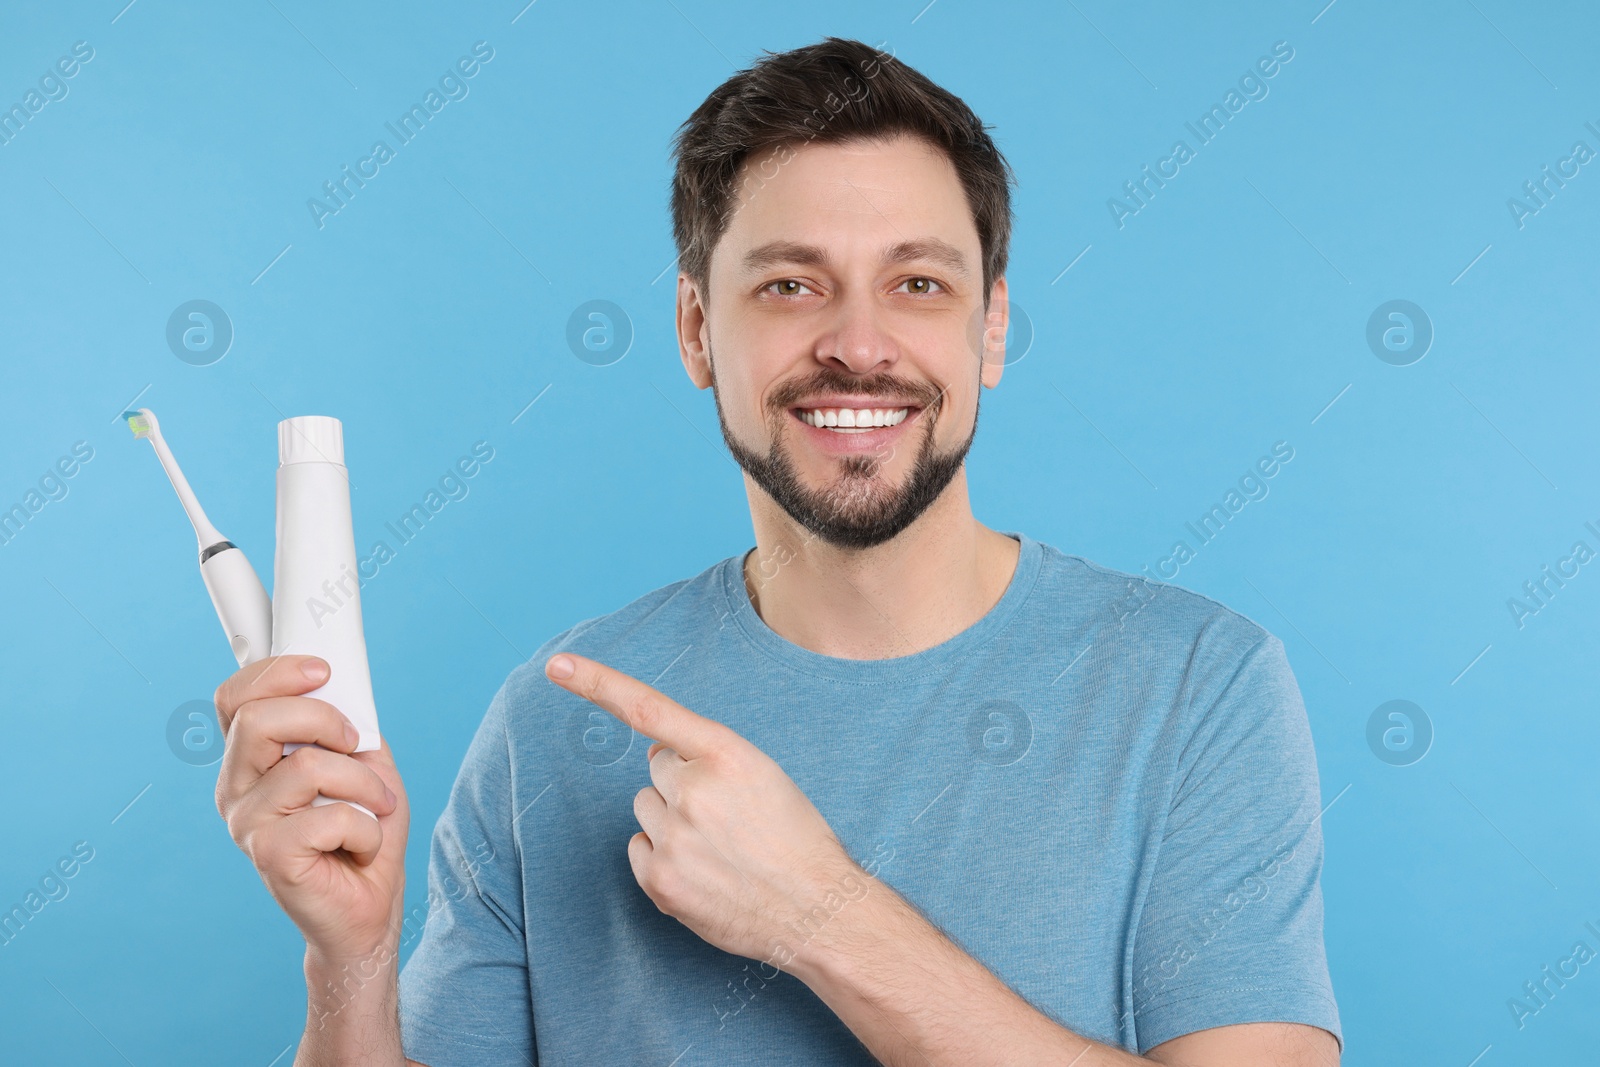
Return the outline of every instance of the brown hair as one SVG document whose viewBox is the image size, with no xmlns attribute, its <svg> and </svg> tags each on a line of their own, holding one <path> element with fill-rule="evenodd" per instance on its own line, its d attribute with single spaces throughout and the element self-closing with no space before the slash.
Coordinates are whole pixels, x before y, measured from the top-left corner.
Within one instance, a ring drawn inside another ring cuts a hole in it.
<svg viewBox="0 0 1600 1067">
<path fill-rule="evenodd" d="M 741 164 L 753 154 L 772 150 L 761 171 L 783 150 L 808 143 L 879 139 L 903 133 L 919 136 L 944 152 L 953 164 L 971 209 L 983 256 L 983 305 L 987 308 L 991 285 L 1005 271 L 1012 221 L 1010 187 L 1016 177 L 977 116 L 959 99 L 892 55 L 855 40 L 828 37 L 816 44 L 766 56 L 718 86 L 681 126 L 671 140 L 675 165 L 670 204 L 681 269 L 705 291 L 712 249 L 724 233 L 737 200 L 736 185 Z M 754 169 L 746 171 L 743 185 L 755 178 Z"/>
</svg>

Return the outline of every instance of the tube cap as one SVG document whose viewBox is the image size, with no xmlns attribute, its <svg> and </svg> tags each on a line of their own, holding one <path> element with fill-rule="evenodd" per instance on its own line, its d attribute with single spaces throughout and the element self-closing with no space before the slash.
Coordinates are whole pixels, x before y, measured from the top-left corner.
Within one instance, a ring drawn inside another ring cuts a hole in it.
<svg viewBox="0 0 1600 1067">
<path fill-rule="evenodd" d="M 326 462 L 344 465 L 342 424 L 336 417 L 312 415 L 285 419 L 278 424 L 280 466 L 302 462 Z"/>
</svg>

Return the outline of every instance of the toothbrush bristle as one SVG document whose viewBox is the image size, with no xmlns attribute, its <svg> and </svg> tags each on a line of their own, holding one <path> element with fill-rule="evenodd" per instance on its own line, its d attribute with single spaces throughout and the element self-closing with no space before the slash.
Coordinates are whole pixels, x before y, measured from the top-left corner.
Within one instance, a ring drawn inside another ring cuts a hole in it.
<svg viewBox="0 0 1600 1067">
<path fill-rule="evenodd" d="M 123 414 L 136 439 L 148 437 L 150 432 L 150 424 L 148 418 L 136 411 L 130 411 Z"/>
</svg>

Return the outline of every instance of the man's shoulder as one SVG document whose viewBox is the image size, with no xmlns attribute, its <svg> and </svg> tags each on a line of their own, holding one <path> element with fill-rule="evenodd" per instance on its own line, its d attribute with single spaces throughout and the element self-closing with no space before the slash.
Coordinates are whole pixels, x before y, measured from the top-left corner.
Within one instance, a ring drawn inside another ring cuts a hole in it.
<svg viewBox="0 0 1600 1067">
<path fill-rule="evenodd" d="M 1242 643 L 1246 649 L 1274 636 L 1269 630 L 1240 611 L 1196 590 L 1144 575 L 1119 570 L 1041 542 L 1044 559 L 1041 577 L 1048 598 L 1072 598 L 1108 623 L 1114 631 L 1128 631 L 1137 622 L 1143 635 L 1159 632 L 1174 638 L 1211 643 L 1220 638 L 1230 643 Z"/>
<path fill-rule="evenodd" d="M 1044 561 L 1040 581 L 1047 609 L 1080 616 L 1093 643 L 1110 645 L 1110 655 L 1102 648 L 1103 662 L 1117 663 L 1152 680 L 1162 676 L 1181 697 L 1178 705 L 1206 707 L 1253 656 L 1283 657 L 1281 640 L 1256 620 L 1206 594 L 1141 574 L 1125 572 L 1043 544 Z"/>
<path fill-rule="evenodd" d="M 1190 748 L 1194 738 L 1231 737 L 1258 729 L 1274 736 L 1301 737 L 1306 713 L 1282 640 L 1245 614 L 1193 589 L 1119 570 L 1046 547 L 1047 598 L 1070 603 L 1075 597 L 1093 623 L 1079 631 L 1095 652 L 1094 670 L 1118 684 L 1137 677 L 1136 691 L 1146 701 L 1144 708 L 1182 748 Z"/>
<path fill-rule="evenodd" d="M 648 680 L 652 674 L 661 670 L 709 619 L 711 628 L 716 629 L 724 600 L 722 572 L 733 556 L 715 562 L 695 575 L 652 589 L 611 612 L 578 621 L 542 644 L 529 659 L 513 670 L 506 680 L 507 695 L 514 698 L 551 688 L 544 674 L 544 663 L 557 652 L 568 651 L 603 662 L 630 675 Z"/>
</svg>

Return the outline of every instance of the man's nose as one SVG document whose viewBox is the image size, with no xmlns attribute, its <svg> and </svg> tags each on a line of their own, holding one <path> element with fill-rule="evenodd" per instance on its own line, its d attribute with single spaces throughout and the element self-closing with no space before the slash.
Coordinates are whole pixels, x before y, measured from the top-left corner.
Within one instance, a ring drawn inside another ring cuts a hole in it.
<svg viewBox="0 0 1600 1067">
<path fill-rule="evenodd" d="M 859 293 L 836 302 L 833 318 L 817 341 L 816 356 L 818 361 L 839 369 L 859 374 L 888 370 L 899 360 L 898 345 L 888 329 L 883 310 L 876 305 L 869 294 Z"/>
</svg>

